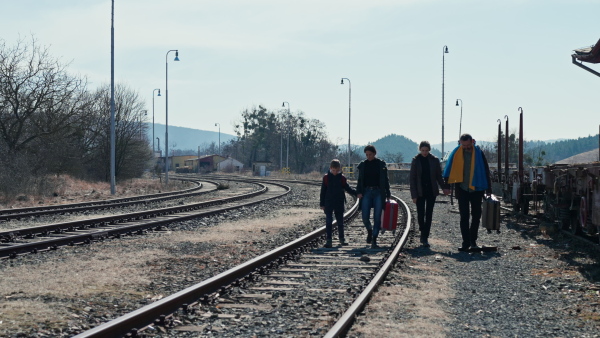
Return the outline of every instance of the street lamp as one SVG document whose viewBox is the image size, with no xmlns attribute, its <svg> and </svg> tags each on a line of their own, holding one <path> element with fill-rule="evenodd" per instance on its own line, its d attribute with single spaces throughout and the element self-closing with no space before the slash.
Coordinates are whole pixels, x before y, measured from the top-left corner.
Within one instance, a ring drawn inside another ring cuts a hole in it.
<svg viewBox="0 0 600 338">
<path fill-rule="evenodd" d="M 110 171 L 111 193 L 114 196 L 116 192 L 115 182 L 115 178 L 116 148 L 115 115 L 114 86 L 115 88 L 114 81 L 114 0 L 112 0 L 111 5 L 111 88 L 110 109 L 111 113 L 110 120 Z"/>
<path fill-rule="evenodd" d="M 156 137 L 157 141 L 158 148 L 158 152 L 161 153 L 160 146 L 160 138 L 158 137 Z"/>
<path fill-rule="evenodd" d="M 168 185 L 168 171 L 169 167 L 168 150 L 168 58 L 168 54 L 172 51 L 176 52 L 175 56 L 174 61 L 179 61 L 178 54 L 178 50 L 169 50 L 166 54 L 165 61 L 166 59 L 166 70 L 165 93 L 166 110 L 165 139 L 165 184 Z"/>
<path fill-rule="evenodd" d="M 219 155 L 221 154 L 220 149 L 221 142 L 220 141 L 220 123 L 215 123 L 215 127 L 216 126 L 218 125 L 219 129 L 219 149 L 218 147 L 219 151 Z"/>
<path fill-rule="evenodd" d="M 139 117 L 139 122 L 140 136 L 140 140 L 143 140 L 143 126 L 142 128 L 143 117 L 146 117 L 147 115 L 147 110 L 143 110 L 141 111 L 145 114 L 144 115 L 140 114 Z"/>
<path fill-rule="evenodd" d="M 348 166 L 352 168 L 351 161 L 351 147 L 350 143 L 351 121 L 351 81 L 347 78 L 342 78 L 341 81 L 342 86 L 344 83 L 344 79 L 348 81 L 349 87 L 349 126 L 348 145 Z"/>
<path fill-rule="evenodd" d="M 462 117 L 463 101 L 461 99 L 457 99 L 456 102 L 456 106 L 459 106 L 459 100 L 460 102 L 461 113 L 460 117 L 459 134 L 459 139 L 462 135 L 462 131 L 461 133 L 462 125 Z"/>
<path fill-rule="evenodd" d="M 501 132 L 501 120 L 497 118 L 498 125 L 498 129 L 497 158 L 497 163 L 498 183 L 502 183 L 501 156 L 502 151 Z"/>
<path fill-rule="evenodd" d="M 284 169 L 283 168 L 283 136 L 284 128 L 281 128 L 280 133 L 280 170 Z M 283 118 L 281 114 L 281 125 L 283 125 Z"/>
<path fill-rule="evenodd" d="M 153 150 L 153 158 L 155 155 L 155 142 L 154 144 L 155 136 L 155 113 L 154 115 L 155 109 L 154 101 L 155 95 L 154 94 L 157 90 L 158 92 L 158 94 L 156 96 L 161 96 L 160 91 L 160 89 L 156 88 L 158 89 L 154 89 L 153 91 L 152 98 L 153 96 L 152 103 L 152 114 L 153 118 L 152 123 L 152 130 Z"/>
<path fill-rule="evenodd" d="M 518 107 L 518 111 L 520 111 L 520 116 L 519 137 L 519 162 L 518 167 L 519 179 L 519 183 L 522 184 L 524 180 L 523 153 L 524 142 L 523 137 L 523 111 L 522 107 Z"/>
<path fill-rule="evenodd" d="M 286 125 L 287 137 L 287 141 L 286 160 L 286 168 L 289 168 L 289 124 L 290 110 L 290 106 L 289 102 L 285 101 L 282 103 L 282 107 L 285 107 L 286 102 L 288 106 L 288 117 Z"/>
<path fill-rule="evenodd" d="M 509 120 L 508 115 L 505 115 L 506 122 L 505 123 L 505 175 L 504 182 L 508 184 L 509 170 Z"/>
<path fill-rule="evenodd" d="M 444 94 L 445 86 L 444 82 L 445 78 L 445 54 L 448 53 L 448 47 L 445 45 L 443 48 L 443 62 L 442 91 L 442 160 L 444 157 L 444 101 Z"/>
</svg>

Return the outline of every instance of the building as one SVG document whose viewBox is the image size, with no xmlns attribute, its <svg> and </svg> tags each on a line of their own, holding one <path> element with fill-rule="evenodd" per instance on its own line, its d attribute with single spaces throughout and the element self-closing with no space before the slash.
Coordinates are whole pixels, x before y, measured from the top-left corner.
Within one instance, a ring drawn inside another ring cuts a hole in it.
<svg viewBox="0 0 600 338">
<path fill-rule="evenodd" d="M 196 158 L 196 156 L 192 155 L 185 155 L 183 156 L 171 156 L 169 159 L 169 166 L 170 166 L 169 170 L 181 171 L 186 165 L 186 161 L 190 159 Z M 191 168 L 188 167 L 184 172 L 187 171 L 191 171 Z"/>
<path fill-rule="evenodd" d="M 243 163 L 233 158 L 229 157 L 218 163 L 217 164 L 217 169 L 218 171 L 229 172 L 240 172 L 243 168 Z"/>
<path fill-rule="evenodd" d="M 256 161 L 252 163 L 253 167 L 252 168 L 253 175 L 260 176 L 269 176 L 270 172 L 272 168 L 272 162 L 268 161 Z"/>
<path fill-rule="evenodd" d="M 185 161 L 184 165 L 190 168 L 191 172 L 208 172 L 217 170 L 217 164 L 227 159 L 223 156 L 212 154 L 214 155 L 207 155 L 199 157 L 193 156 Z"/>
</svg>

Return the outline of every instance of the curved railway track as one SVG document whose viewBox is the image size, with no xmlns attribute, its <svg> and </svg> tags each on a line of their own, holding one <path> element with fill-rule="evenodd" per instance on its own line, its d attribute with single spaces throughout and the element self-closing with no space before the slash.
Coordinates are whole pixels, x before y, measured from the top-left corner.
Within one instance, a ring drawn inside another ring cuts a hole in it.
<svg viewBox="0 0 600 338">
<path fill-rule="evenodd" d="M 194 196 L 216 190 L 216 187 L 209 188 L 205 188 L 199 180 L 187 178 L 179 178 L 179 180 L 193 182 L 197 186 L 191 188 L 178 191 L 154 194 L 136 196 L 114 199 L 90 201 L 88 202 L 74 203 L 46 206 L 41 206 L 13 209 L 0 209 L 0 222 L 15 219 L 23 219 L 31 217 L 36 217 L 44 215 L 72 213 L 95 210 L 101 210 L 119 207 L 125 207 L 138 204 L 154 202 L 160 202 L 172 199 Z M 208 181 L 208 183 L 216 183 Z"/>
<path fill-rule="evenodd" d="M 0 232 L 0 257 L 8 257 L 13 258 L 23 254 L 36 253 L 42 250 L 54 250 L 61 246 L 68 245 L 88 244 L 92 242 L 109 238 L 142 233 L 148 229 L 161 230 L 168 224 L 193 218 L 212 215 L 226 211 L 258 203 L 285 195 L 290 191 L 289 187 L 276 183 L 256 184 L 260 186 L 259 190 L 230 197 L 178 206 L 105 217 L 99 217 L 61 223 L 43 225 Z"/>
<path fill-rule="evenodd" d="M 364 245 L 365 232 L 361 222 L 350 222 L 358 213 L 358 201 L 344 216 L 348 220 L 346 237 L 351 244 L 327 249 L 321 247 L 325 234 L 325 226 L 304 236 L 231 269 L 144 307 L 80 334 L 75 337 L 135 337 L 143 335 L 142 330 L 156 335 L 174 336 L 179 331 L 192 331 L 196 334 L 209 333 L 214 330 L 221 336 L 243 336 L 254 335 L 253 331 L 248 332 L 249 322 L 257 321 L 273 325 L 271 332 L 275 334 L 316 335 L 331 337 L 337 337 L 347 332 L 356 316 L 363 308 L 396 261 L 402 248 L 407 241 L 412 219 L 408 206 L 395 197 L 400 203 L 399 227 L 396 235 L 389 232 L 380 236 L 382 249 L 372 249 Z M 321 317 L 314 317 L 304 314 L 303 310 L 320 306 L 323 310 Z M 190 325 L 181 325 L 183 321 L 194 323 Z M 223 332 L 220 325 L 226 328 Z"/>
</svg>

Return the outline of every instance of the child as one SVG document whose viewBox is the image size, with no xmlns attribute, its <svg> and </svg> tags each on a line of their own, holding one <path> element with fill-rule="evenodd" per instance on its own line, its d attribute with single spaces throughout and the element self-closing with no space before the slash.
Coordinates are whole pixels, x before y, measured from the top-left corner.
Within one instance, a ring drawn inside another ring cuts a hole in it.
<svg viewBox="0 0 600 338">
<path fill-rule="evenodd" d="M 326 217 L 326 226 L 327 240 L 325 247 L 332 248 L 332 233 L 333 213 L 337 221 L 339 240 L 341 245 L 348 245 L 344 237 L 344 230 L 343 219 L 345 199 L 344 190 L 356 197 L 356 191 L 348 185 L 346 178 L 341 172 L 340 160 L 334 159 L 330 163 L 329 173 L 324 176 L 321 188 L 320 199 L 320 208 L 325 211 Z"/>
</svg>

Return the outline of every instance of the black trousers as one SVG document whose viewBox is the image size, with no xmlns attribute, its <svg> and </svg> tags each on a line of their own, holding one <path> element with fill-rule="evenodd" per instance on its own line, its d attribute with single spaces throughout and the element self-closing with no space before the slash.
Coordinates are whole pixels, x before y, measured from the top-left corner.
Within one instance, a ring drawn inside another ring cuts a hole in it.
<svg viewBox="0 0 600 338">
<path fill-rule="evenodd" d="M 430 234 L 432 219 L 433 211 L 435 203 L 436 197 L 432 195 L 430 196 L 418 197 L 416 202 L 417 210 L 417 218 L 421 235 L 421 242 L 427 240 Z"/>
<path fill-rule="evenodd" d="M 327 240 L 332 240 L 333 226 L 333 217 L 335 216 L 337 223 L 339 240 L 343 240 L 345 238 L 344 231 L 344 222 L 343 218 L 344 210 L 344 205 L 332 207 L 326 206 L 324 210 L 326 217 L 326 235 Z"/>
<path fill-rule="evenodd" d="M 482 211 L 482 206 L 484 191 L 478 191 L 468 192 L 463 190 L 459 187 L 456 187 L 457 197 L 460 215 L 460 228 L 463 242 L 461 246 L 466 247 L 471 245 L 475 245 L 478 237 L 478 233 Z"/>
</svg>

